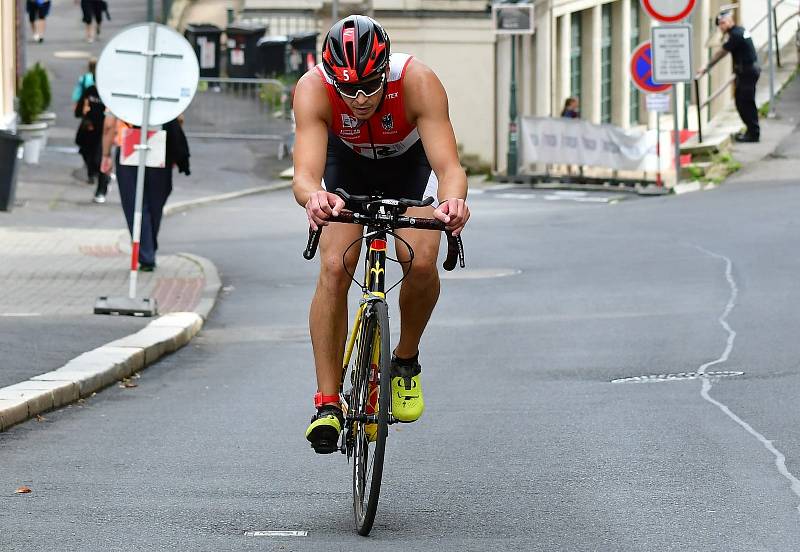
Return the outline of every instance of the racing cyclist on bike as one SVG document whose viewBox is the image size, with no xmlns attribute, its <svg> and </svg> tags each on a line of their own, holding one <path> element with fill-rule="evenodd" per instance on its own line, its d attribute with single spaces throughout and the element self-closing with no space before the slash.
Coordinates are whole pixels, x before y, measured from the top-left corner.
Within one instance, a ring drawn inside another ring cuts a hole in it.
<svg viewBox="0 0 800 552">
<path fill-rule="evenodd" d="M 351 280 L 341 261 L 346 248 L 360 237 L 362 230 L 358 225 L 328 224 L 328 218 L 339 214 L 344 207 L 343 198 L 328 191 L 341 188 L 352 194 L 365 195 L 379 193 L 385 198 L 438 199 L 438 206 L 408 208 L 408 216 L 439 218 L 454 235 L 459 235 L 471 214 L 465 202 L 468 182 L 459 160 L 445 89 L 432 70 L 410 55 L 390 52 L 390 39 L 382 26 L 370 17 L 355 14 L 333 24 L 323 43 L 322 63 L 305 74 L 297 84 L 293 104 L 296 121 L 293 192 L 298 203 L 305 207 L 310 227 L 328 226 L 320 237 L 320 274 L 308 317 L 318 386 L 315 402 L 317 410 L 305 434 L 317 453 L 335 453 L 343 419 L 338 397 L 347 329 L 347 295 Z M 414 248 L 414 262 L 399 291 L 401 334 L 392 356 L 392 414 L 398 421 L 411 422 L 420 418 L 424 408 L 418 356 L 421 337 L 439 296 L 439 279 L 436 264 L 441 234 L 405 228 L 396 232 Z M 344 263 L 353 274 L 360 255 L 360 244 L 350 249 Z M 406 248 L 397 244 L 397 258 L 402 261 L 410 260 Z"/>
</svg>

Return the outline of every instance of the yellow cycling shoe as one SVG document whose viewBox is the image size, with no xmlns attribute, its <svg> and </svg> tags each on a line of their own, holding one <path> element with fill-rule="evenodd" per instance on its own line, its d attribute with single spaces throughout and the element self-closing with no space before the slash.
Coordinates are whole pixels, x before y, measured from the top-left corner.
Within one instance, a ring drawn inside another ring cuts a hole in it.
<svg viewBox="0 0 800 552">
<path fill-rule="evenodd" d="M 341 409 L 337 406 L 331 405 L 324 405 L 318 409 L 317 414 L 313 416 L 305 434 L 306 438 L 311 444 L 315 452 L 319 454 L 329 454 L 338 451 L 338 440 L 344 421 Z"/>
<path fill-rule="evenodd" d="M 399 359 L 393 356 L 392 361 L 392 378 L 391 382 L 392 392 L 392 414 L 399 422 L 414 422 L 420 418 L 424 410 L 424 403 L 421 384 L 421 368 L 416 357 L 408 360 Z"/>
</svg>

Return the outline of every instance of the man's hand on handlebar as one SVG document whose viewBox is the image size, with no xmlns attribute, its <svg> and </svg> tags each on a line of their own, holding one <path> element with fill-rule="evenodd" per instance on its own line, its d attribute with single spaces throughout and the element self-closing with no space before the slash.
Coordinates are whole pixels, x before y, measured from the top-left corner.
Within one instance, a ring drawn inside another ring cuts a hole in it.
<svg viewBox="0 0 800 552">
<path fill-rule="evenodd" d="M 470 210 L 463 199 L 452 198 L 443 200 L 435 210 L 433 216 L 437 219 L 445 223 L 447 229 L 455 236 L 459 235 L 470 216 Z"/>
<path fill-rule="evenodd" d="M 320 226 L 326 226 L 330 217 L 339 215 L 346 204 L 341 197 L 333 193 L 330 193 L 324 190 L 319 190 L 311 195 L 305 206 L 306 212 L 310 227 L 315 231 Z"/>
</svg>

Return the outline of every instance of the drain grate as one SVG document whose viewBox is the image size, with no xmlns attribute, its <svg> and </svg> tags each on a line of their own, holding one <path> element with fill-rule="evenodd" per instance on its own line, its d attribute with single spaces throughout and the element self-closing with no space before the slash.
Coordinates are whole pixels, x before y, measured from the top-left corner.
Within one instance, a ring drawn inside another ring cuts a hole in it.
<svg viewBox="0 0 800 552">
<path fill-rule="evenodd" d="M 678 381 L 691 380 L 703 378 L 711 378 L 734 377 L 745 375 L 742 371 L 718 371 L 716 372 L 707 372 L 703 373 L 697 372 L 685 372 L 677 373 L 639 376 L 615 379 L 610 383 L 652 383 Z"/>
<path fill-rule="evenodd" d="M 249 531 L 245 531 L 243 536 L 252 537 L 304 537 L 308 536 L 308 531 L 279 530 L 253 530 Z"/>
</svg>

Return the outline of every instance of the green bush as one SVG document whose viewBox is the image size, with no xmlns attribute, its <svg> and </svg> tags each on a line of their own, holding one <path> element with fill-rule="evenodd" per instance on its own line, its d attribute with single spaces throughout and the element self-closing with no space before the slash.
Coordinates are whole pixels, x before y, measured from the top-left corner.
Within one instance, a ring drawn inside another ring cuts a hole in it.
<svg viewBox="0 0 800 552">
<path fill-rule="evenodd" d="M 18 93 L 19 105 L 19 115 L 22 123 L 27 124 L 33 123 L 35 119 L 43 110 L 43 96 L 39 77 L 33 68 L 25 73 Z"/>
<path fill-rule="evenodd" d="M 51 86 L 50 84 L 49 77 L 44 67 L 37 62 L 33 69 L 36 73 L 38 75 L 40 88 L 42 93 L 42 111 L 46 111 L 50 107 L 52 98 Z"/>
</svg>

